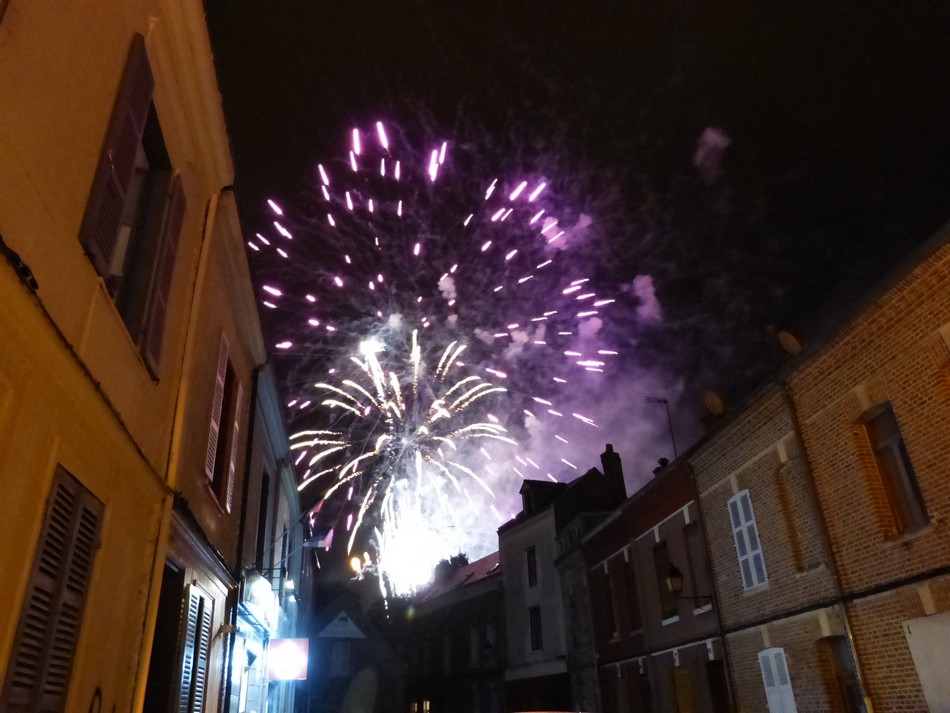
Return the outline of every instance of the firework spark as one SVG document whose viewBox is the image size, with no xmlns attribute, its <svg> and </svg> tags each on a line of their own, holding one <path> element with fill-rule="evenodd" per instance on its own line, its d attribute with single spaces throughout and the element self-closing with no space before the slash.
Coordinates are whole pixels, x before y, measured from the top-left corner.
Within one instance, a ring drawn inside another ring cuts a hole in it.
<svg viewBox="0 0 950 713">
<path fill-rule="evenodd" d="M 473 160 L 466 154 L 453 166 L 451 145 L 443 140 L 405 160 L 393 154 L 408 141 L 378 121 L 370 131 L 352 130 L 344 159 L 316 166 L 313 206 L 297 214 L 272 199 L 268 203 L 275 218 L 272 235 L 259 234 L 249 243 L 261 281 L 261 299 L 274 317 L 275 347 L 287 361 L 285 385 L 291 424 L 300 428 L 293 438 L 301 490 L 319 492 L 322 499 L 346 498 L 335 528 L 345 531 L 348 552 L 362 539 L 375 553 L 359 561 L 380 573 L 387 593 L 410 591 L 428 579 L 437 560 L 451 554 L 452 542 L 475 549 L 470 533 L 493 540 L 495 527 L 508 517 L 492 499 L 497 484 L 519 484 L 524 472 L 511 454 L 543 419 L 549 430 L 570 434 L 568 420 L 592 430 L 598 427 L 593 419 L 557 404 L 559 388 L 587 389 L 619 351 L 596 338 L 612 297 L 597 294 L 578 255 L 592 220 L 582 213 L 560 215 L 556 182 L 539 173 L 508 179 L 461 170 Z M 561 434 L 551 437 L 544 458 L 518 459 L 551 481 L 573 465 L 560 450 L 569 441 Z M 537 415 L 526 408 L 537 402 L 547 407 Z"/>
</svg>

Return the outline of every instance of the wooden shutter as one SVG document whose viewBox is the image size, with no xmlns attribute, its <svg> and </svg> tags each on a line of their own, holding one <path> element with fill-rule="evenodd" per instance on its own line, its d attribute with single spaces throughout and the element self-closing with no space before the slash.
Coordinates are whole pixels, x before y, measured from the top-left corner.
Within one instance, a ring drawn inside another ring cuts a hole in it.
<svg viewBox="0 0 950 713">
<path fill-rule="evenodd" d="M 728 505 L 744 589 L 749 589 L 767 582 L 767 574 L 748 489 L 743 490 L 728 501 Z"/>
<path fill-rule="evenodd" d="M 66 471 L 59 469 L 55 477 L 35 558 L 34 566 L 11 655 L 6 684 L 0 706 L 4 710 L 33 710 L 53 713 L 65 710 L 71 671 L 79 636 L 86 597 L 98 541 L 103 505 Z"/>
<path fill-rule="evenodd" d="M 185 595 L 182 608 L 182 642 L 181 673 L 177 709 L 178 713 L 202 713 L 205 695 L 212 631 L 213 602 L 194 585 L 188 585 L 185 589 Z"/>
<path fill-rule="evenodd" d="M 770 713 L 798 713 L 788 672 L 784 649 L 775 647 L 761 651 L 758 655 Z"/>
<path fill-rule="evenodd" d="M 220 429 L 226 382 L 229 349 L 227 339 L 222 335 L 218 356 L 210 424 L 208 447 L 206 455 L 205 474 L 209 481 L 213 481 L 215 474 L 215 462 Z"/>
<path fill-rule="evenodd" d="M 229 460 L 227 476 L 225 508 L 228 513 L 232 510 L 236 476 L 236 463 L 238 455 L 238 447 L 240 432 L 241 404 L 243 392 L 242 385 L 238 382 L 236 386 L 234 398 L 234 418 L 231 436 Z"/>
<path fill-rule="evenodd" d="M 133 38 L 120 84 L 80 231 L 80 242 L 89 256 L 98 273 L 105 278 L 111 275 L 111 263 L 136 154 L 141 141 L 151 102 L 154 82 L 146 54 L 144 37 L 137 33 Z"/>
<path fill-rule="evenodd" d="M 212 602 L 206 598 L 202 598 L 200 615 L 195 643 L 193 694 L 191 712 L 196 713 L 202 713 L 206 691 L 208 667 L 212 632 Z"/>
<path fill-rule="evenodd" d="M 177 254 L 185 207 L 185 198 L 180 175 L 176 175 L 172 181 L 159 242 L 157 262 L 150 292 L 142 342 L 143 355 L 153 374 L 157 375 L 164 335 L 168 301 L 170 293 L 171 281 Z"/>
</svg>

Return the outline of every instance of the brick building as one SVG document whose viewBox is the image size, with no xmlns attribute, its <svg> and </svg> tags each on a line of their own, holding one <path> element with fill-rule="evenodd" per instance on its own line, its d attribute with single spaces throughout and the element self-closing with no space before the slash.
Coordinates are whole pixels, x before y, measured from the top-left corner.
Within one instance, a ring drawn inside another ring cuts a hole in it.
<svg viewBox="0 0 950 713">
<path fill-rule="evenodd" d="M 946 661 L 950 659 L 950 489 L 950 249 L 950 229 L 945 227 L 867 300 L 854 319 L 800 363 L 788 379 L 835 558 L 867 694 L 875 711 L 950 710 L 950 686 L 947 682 Z"/>
<path fill-rule="evenodd" d="M 585 536 L 583 546 L 587 563 L 604 711 L 665 710 L 694 711 L 728 711 L 728 689 L 703 533 L 689 471 L 682 461 L 664 470 L 631 497 L 605 521 Z"/>
<path fill-rule="evenodd" d="M 845 623 L 820 514 L 816 506 L 810 468 L 801 450 L 794 414 L 782 385 L 764 386 L 688 456 L 699 494 L 734 684 L 735 698 L 739 711 L 853 710 L 860 698 Z"/>
</svg>

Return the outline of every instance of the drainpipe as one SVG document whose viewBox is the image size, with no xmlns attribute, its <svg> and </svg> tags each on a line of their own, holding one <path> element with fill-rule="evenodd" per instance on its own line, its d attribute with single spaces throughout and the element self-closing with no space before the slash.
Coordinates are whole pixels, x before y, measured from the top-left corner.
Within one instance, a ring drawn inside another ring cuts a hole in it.
<svg viewBox="0 0 950 713">
<path fill-rule="evenodd" d="M 169 485 L 174 455 L 179 452 L 182 430 L 181 425 L 184 407 L 182 395 L 189 381 L 190 371 L 188 367 L 196 325 L 198 289 L 206 269 L 208 249 L 216 216 L 220 193 L 232 187 L 225 187 L 210 197 L 205 209 L 205 218 L 202 232 L 198 264 L 193 276 L 184 345 L 179 363 L 179 381 L 176 393 L 168 449 L 166 454 L 163 484 L 170 494 L 174 494 Z M 167 496 L 163 499 L 161 520 L 154 551 L 142 630 L 142 638 L 137 665 L 137 671 L 133 691 L 133 710 L 142 710 L 148 677 L 155 626 L 157 620 L 159 595 L 164 568 L 164 559 L 161 555 L 166 551 L 170 534 L 174 497 Z"/>
<path fill-rule="evenodd" d="M 852 630 L 844 597 L 844 590 L 837 562 L 834 555 L 827 525 L 814 481 L 814 471 L 809 453 L 806 448 L 797 408 L 788 383 L 783 380 L 778 382 L 791 415 L 796 442 L 802 456 L 805 460 L 807 477 L 809 482 L 808 493 L 812 506 L 817 514 L 825 551 L 829 568 L 832 574 L 837 592 L 837 601 L 841 608 L 845 630 L 855 663 L 855 670 L 867 713 L 873 713 L 873 704 L 865 686 L 865 682 L 853 637 Z"/>
</svg>

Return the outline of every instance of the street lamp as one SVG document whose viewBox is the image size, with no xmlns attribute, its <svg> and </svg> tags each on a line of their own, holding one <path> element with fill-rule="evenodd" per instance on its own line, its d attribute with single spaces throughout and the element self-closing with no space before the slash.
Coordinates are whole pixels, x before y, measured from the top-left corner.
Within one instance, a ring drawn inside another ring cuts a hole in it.
<svg viewBox="0 0 950 713">
<path fill-rule="evenodd" d="M 681 599 L 694 600 L 706 600 L 712 606 L 712 597 L 708 595 L 686 596 L 682 595 L 684 584 L 684 575 L 675 565 L 671 563 L 668 575 L 665 580 L 668 590 L 677 600 Z"/>
</svg>

